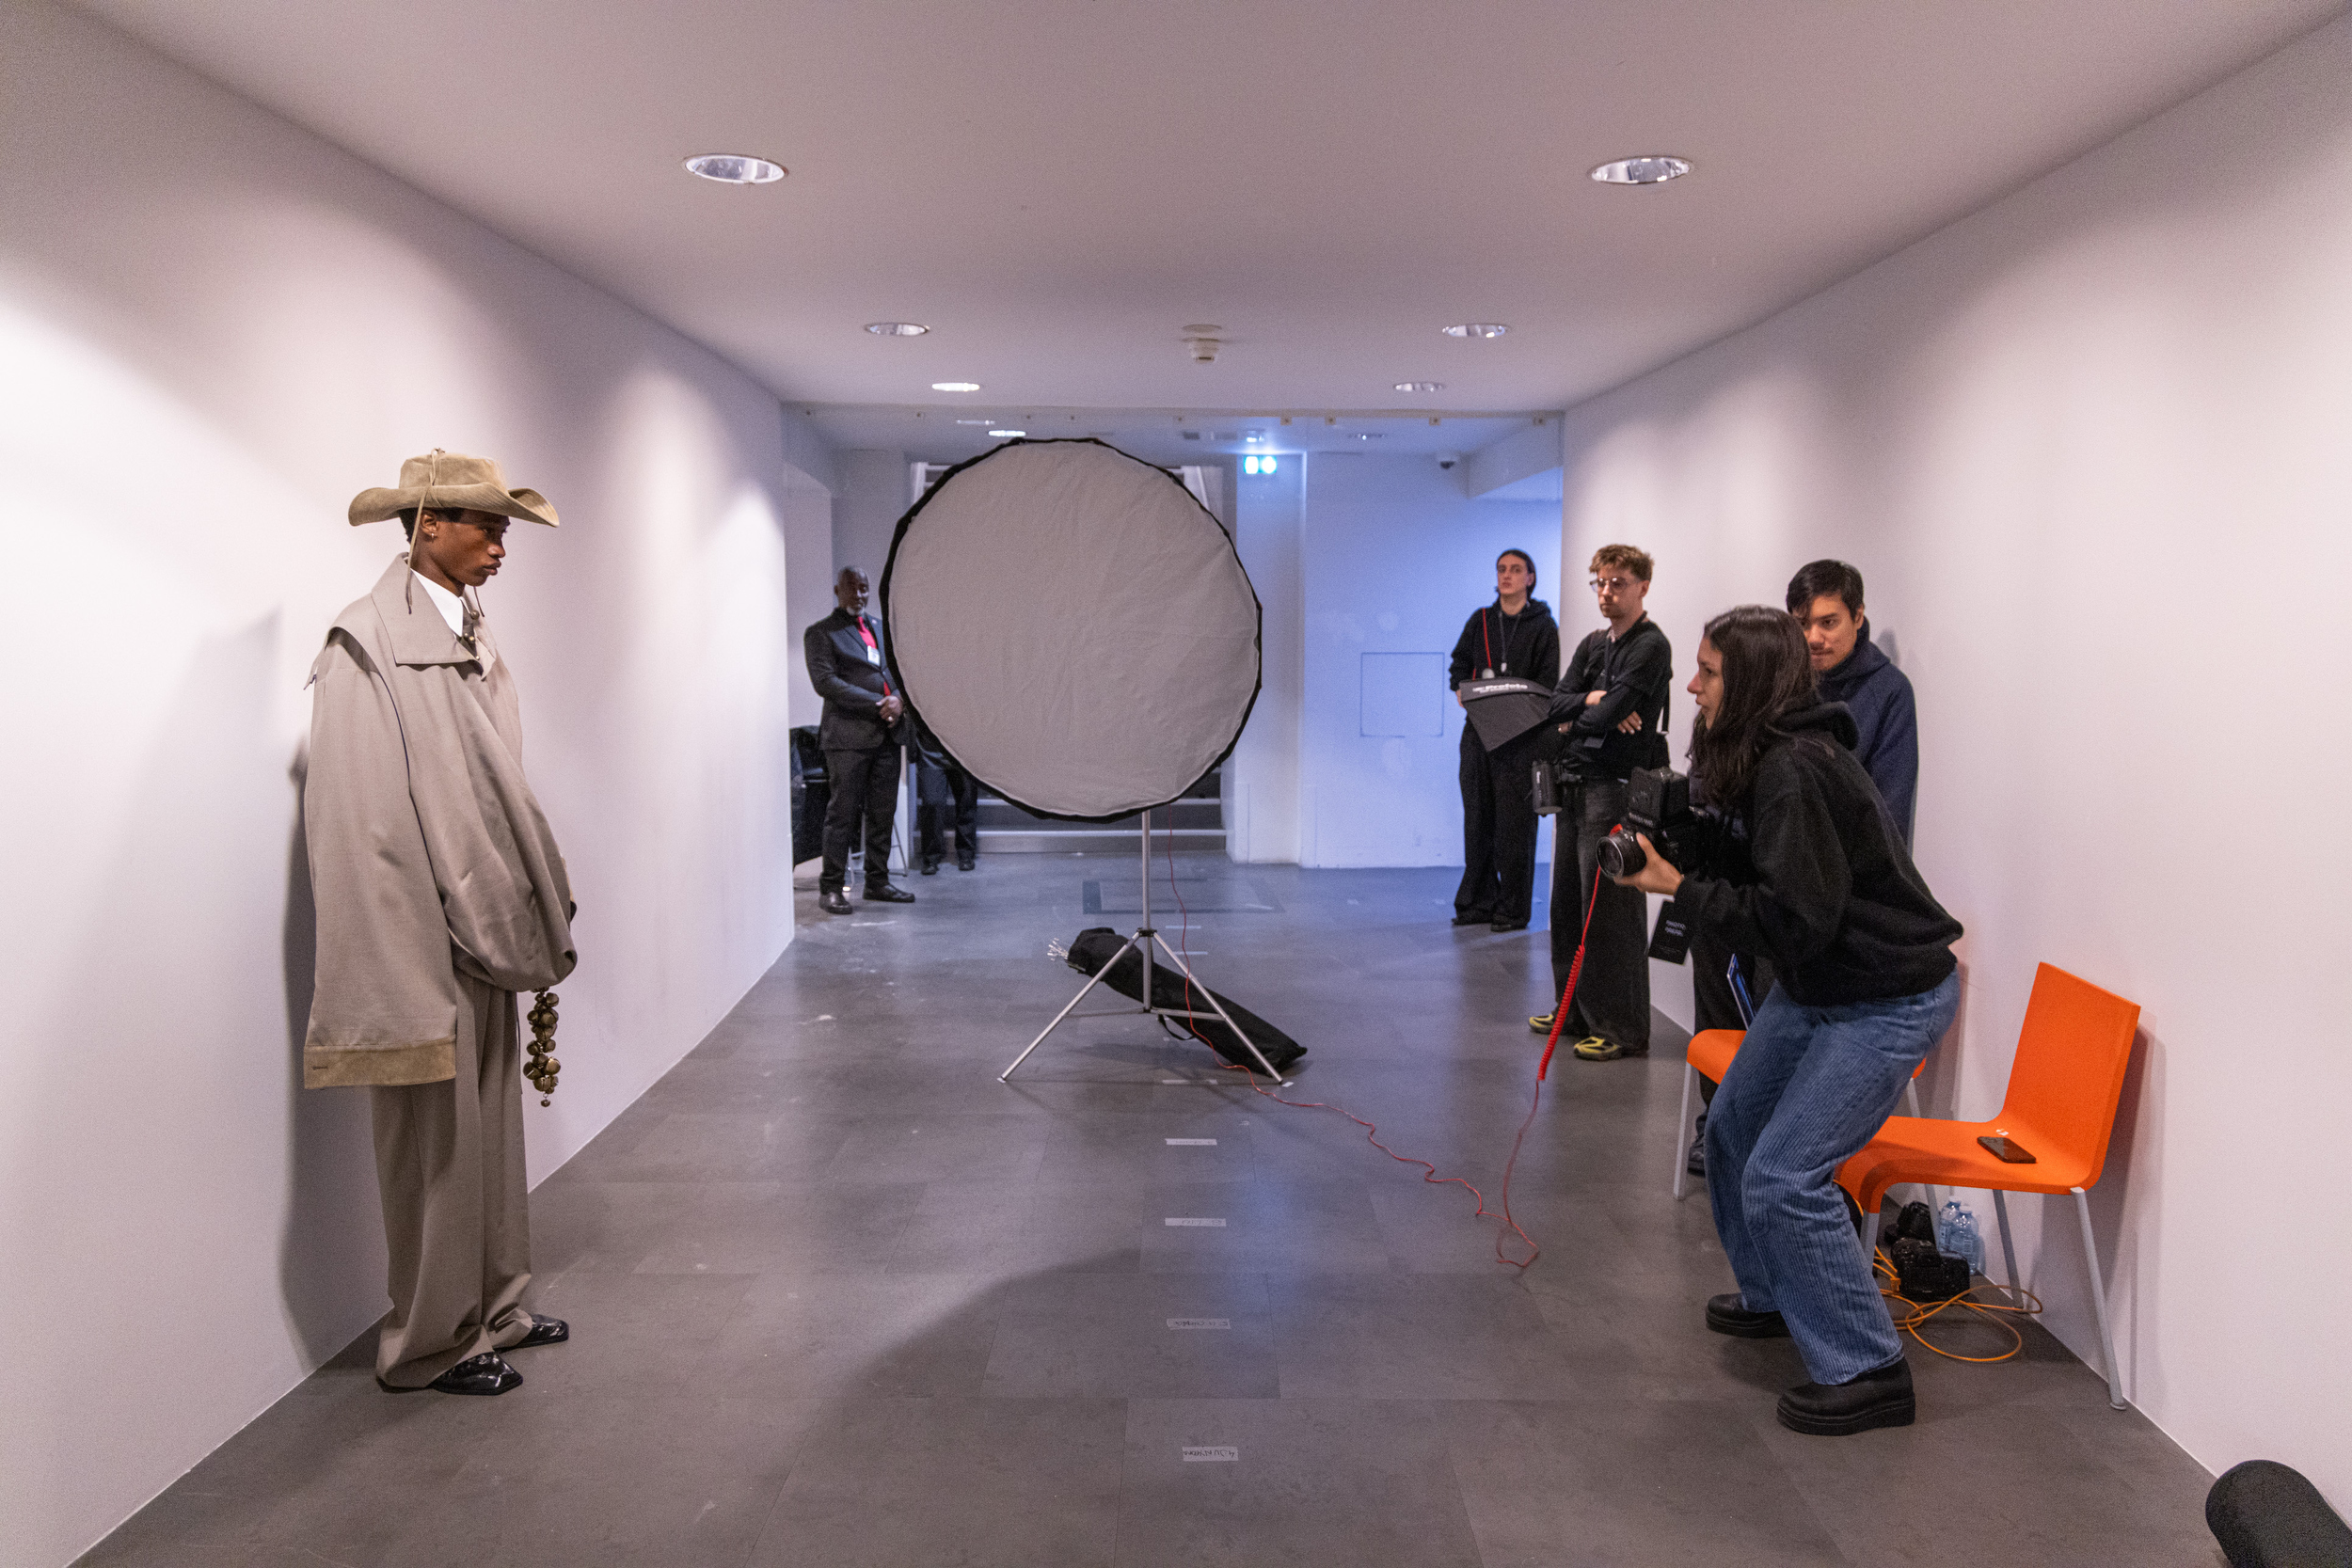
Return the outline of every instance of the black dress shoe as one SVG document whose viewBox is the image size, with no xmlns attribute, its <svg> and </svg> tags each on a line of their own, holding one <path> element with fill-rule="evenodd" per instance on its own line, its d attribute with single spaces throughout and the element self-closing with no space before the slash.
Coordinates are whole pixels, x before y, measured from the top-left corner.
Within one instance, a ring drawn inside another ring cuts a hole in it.
<svg viewBox="0 0 2352 1568">
<path fill-rule="evenodd" d="M 1490 929 L 1497 933 L 1508 933 L 1525 929 L 1529 923 L 1526 919 L 1495 918 L 1491 923 Z"/>
<path fill-rule="evenodd" d="M 532 1326 L 512 1349 L 530 1348 L 565 1342 L 569 1338 L 568 1324 L 563 1320 L 534 1315 L 531 1319 Z"/>
<path fill-rule="evenodd" d="M 844 890 L 833 889 L 820 893 L 819 908 L 826 912 L 835 914 L 847 914 L 854 912 Z"/>
<path fill-rule="evenodd" d="M 379 1382 L 388 1391 L 403 1393 L 420 1391 L 423 1388 L 457 1395 L 492 1396 L 501 1394 L 523 1384 L 523 1377 L 497 1352 L 488 1352 L 461 1361 L 421 1388 L 398 1386 Z"/>
<path fill-rule="evenodd" d="M 887 883 L 877 886 L 868 884 L 862 895 L 866 900 L 893 903 L 908 903 L 916 901 L 914 894 Z"/>
<path fill-rule="evenodd" d="M 934 876 L 938 874 L 941 863 L 937 861 L 925 861 L 920 867 L 920 874 L 924 876 Z"/>
<path fill-rule="evenodd" d="M 1693 1138 L 1686 1156 L 1685 1170 L 1688 1175 L 1704 1179 L 1707 1173 L 1704 1138 L 1707 1117 L 1703 1112 L 1696 1119 Z"/>
<path fill-rule="evenodd" d="M 958 860 L 958 868 L 960 872 L 969 872 L 977 869 L 977 857 L 964 857 Z"/>
<path fill-rule="evenodd" d="M 1845 1384 L 1826 1386 L 1809 1382 L 1792 1388 L 1780 1399 L 1777 1414 L 1781 1424 L 1799 1433 L 1817 1435 L 1849 1435 L 1882 1427 L 1907 1426 L 1915 1420 L 1915 1403 L 1912 1376 L 1906 1360 L 1899 1359 L 1885 1367 L 1864 1373 Z"/>
<path fill-rule="evenodd" d="M 1707 1326 L 1715 1333 L 1748 1338 L 1776 1338 L 1788 1337 L 1788 1331 L 1782 1314 L 1777 1311 L 1753 1311 L 1744 1307 L 1740 1292 L 1735 1291 L 1711 1297 L 1706 1305 Z"/>
<path fill-rule="evenodd" d="M 1457 911 L 1450 923 L 1455 927 L 1487 924 L 1494 918 L 1490 911 Z"/>
</svg>

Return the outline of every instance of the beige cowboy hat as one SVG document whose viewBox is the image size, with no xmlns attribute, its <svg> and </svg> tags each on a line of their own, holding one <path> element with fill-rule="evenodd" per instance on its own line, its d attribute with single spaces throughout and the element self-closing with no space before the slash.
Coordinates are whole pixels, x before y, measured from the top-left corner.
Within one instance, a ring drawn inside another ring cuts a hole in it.
<svg viewBox="0 0 2352 1568">
<path fill-rule="evenodd" d="M 353 526 L 392 518 L 405 509 L 474 510 L 557 527 L 557 512 L 540 493 L 528 488 L 508 489 L 498 464 L 490 459 L 436 451 L 403 461 L 398 489 L 372 488 L 361 492 L 350 503 L 348 517 Z"/>
</svg>

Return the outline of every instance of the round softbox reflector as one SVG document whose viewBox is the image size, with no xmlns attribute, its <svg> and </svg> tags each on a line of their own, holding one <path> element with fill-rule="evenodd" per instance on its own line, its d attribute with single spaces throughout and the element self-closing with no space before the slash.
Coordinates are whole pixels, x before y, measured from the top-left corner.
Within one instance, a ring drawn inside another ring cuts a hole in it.
<svg viewBox="0 0 2352 1568">
<path fill-rule="evenodd" d="M 1217 521 L 1170 474 L 1092 439 L 1012 442 L 952 469 L 899 522 L 881 587 L 890 666 L 913 710 L 964 769 L 1014 803 L 1042 816 L 1101 822 L 1169 803 L 1231 752 L 1253 705 L 1260 679 L 1260 606 L 1231 540 Z"/>
</svg>

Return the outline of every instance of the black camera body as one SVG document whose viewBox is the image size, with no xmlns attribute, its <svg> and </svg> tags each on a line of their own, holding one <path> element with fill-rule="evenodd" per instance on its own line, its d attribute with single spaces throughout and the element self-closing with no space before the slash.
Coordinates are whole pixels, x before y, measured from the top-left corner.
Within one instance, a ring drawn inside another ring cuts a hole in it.
<svg viewBox="0 0 2352 1568">
<path fill-rule="evenodd" d="M 1597 859 L 1602 873 L 1613 879 L 1629 877 L 1639 871 L 1648 859 L 1635 836 L 1644 834 L 1669 863 L 1687 873 L 1695 868 L 1706 847 L 1708 823 L 1691 805 L 1690 778 L 1669 768 L 1635 768 L 1628 781 L 1628 800 L 1621 826 L 1600 844 Z"/>
</svg>

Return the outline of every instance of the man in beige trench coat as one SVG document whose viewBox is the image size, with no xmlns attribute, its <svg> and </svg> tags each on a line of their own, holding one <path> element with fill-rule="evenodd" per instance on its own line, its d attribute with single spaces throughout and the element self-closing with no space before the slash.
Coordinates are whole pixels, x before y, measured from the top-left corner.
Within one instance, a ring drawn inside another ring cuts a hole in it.
<svg viewBox="0 0 2352 1568">
<path fill-rule="evenodd" d="M 348 511 L 352 524 L 401 517 L 410 541 L 372 592 L 341 613 L 312 671 L 313 719 L 302 805 L 317 920 L 316 984 L 304 1050 L 305 1086 L 369 1085 L 389 1265 L 390 1313 L 380 1330 L 376 1376 L 387 1389 L 498 1395 L 522 1381 L 500 1352 L 565 1340 L 567 1326 L 524 1308 L 530 1271 L 516 992 L 551 987 L 576 964 L 564 862 L 523 774 L 517 695 L 472 591 L 500 569 L 510 518 L 556 526 L 556 512 L 536 491 L 508 488 L 495 462 L 438 451 L 403 463 L 400 487 L 361 492 Z"/>
</svg>

